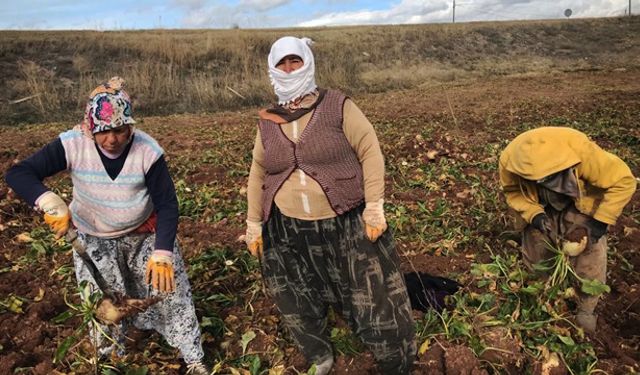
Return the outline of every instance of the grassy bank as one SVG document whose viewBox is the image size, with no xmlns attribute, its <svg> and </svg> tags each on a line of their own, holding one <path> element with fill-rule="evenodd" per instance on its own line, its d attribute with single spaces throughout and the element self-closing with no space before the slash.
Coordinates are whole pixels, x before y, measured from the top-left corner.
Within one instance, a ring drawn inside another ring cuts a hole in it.
<svg viewBox="0 0 640 375">
<path fill-rule="evenodd" d="M 299 29 L 243 30 L 166 30 L 101 32 L 89 31 L 66 31 L 42 32 L 0 31 L 0 124 L 10 124 L 55 121 L 75 121 L 80 120 L 85 96 L 98 83 L 113 75 L 121 75 L 126 79 L 138 114 L 155 115 L 190 112 L 194 113 L 233 109 L 270 103 L 273 97 L 267 74 L 266 59 L 272 41 L 283 35 L 308 36 L 316 41 L 317 81 L 321 86 L 339 88 L 351 94 L 375 92 L 499 75 L 581 70 L 604 70 L 640 67 L 640 17 L 623 18 L 516 22 Z"/>
</svg>

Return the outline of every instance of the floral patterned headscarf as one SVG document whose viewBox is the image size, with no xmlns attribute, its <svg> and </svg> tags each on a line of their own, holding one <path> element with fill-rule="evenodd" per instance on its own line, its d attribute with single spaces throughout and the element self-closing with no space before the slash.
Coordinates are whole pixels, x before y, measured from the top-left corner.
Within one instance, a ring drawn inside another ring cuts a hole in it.
<svg viewBox="0 0 640 375">
<path fill-rule="evenodd" d="M 124 84 L 124 80 L 117 76 L 111 78 L 108 82 L 103 83 L 94 89 L 91 93 L 85 111 L 84 119 L 80 127 L 84 134 L 93 138 L 93 134 L 127 125 L 132 125 L 136 123 L 132 116 L 132 107 L 129 95 L 123 90 Z"/>
</svg>

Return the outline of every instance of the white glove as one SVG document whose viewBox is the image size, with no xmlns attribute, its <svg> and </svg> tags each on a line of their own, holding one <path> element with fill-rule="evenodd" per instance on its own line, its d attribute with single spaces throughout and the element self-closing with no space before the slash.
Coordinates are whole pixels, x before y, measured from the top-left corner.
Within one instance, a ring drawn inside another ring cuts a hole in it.
<svg viewBox="0 0 640 375">
<path fill-rule="evenodd" d="M 249 220 L 245 220 L 247 225 L 245 236 L 245 242 L 251 254 L 256 257 L 261 258 L 262 256 L 263 248 L 262 227 L 262 223 Z"/>
<path fill-rule="evenodd" d="M 384 200 L 382 199 L 376 202 L 367 202 L 364 210 L 362 216 L 365 226 L 365 234 L 371 242 L 375 242 L 388 227 L 386 221 L 384 214 Z"/>
<path fill-rule="evenodd" d="M 65 202 L 56 194 L 50 191 L 47 191 L 40 196 L 36 201 L 36 205 L 44 212 L 44 220 L 55 234 L 55 238 L 59 238 L 65 234 L 69 228 L 70 224 L 70 218 L 71 218 L 69 210 Z"/>
</svg>

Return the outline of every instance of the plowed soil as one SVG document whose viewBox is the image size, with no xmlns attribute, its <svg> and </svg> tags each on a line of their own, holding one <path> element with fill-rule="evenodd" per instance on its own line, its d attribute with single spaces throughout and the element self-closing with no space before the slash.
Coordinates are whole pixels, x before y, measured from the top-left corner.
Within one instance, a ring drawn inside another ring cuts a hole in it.
<svg viewBox="0 0 640 375">
<path fill-rule="evenodd" d="M 599 145 L 624 158 L 636 176 L 640 175 L 640 71 L 613 70 L 502 77 L 364 96 L 353 98 L 377 129 L 387 164 L 387 203 L 408 207 L 407 218 L 413 217 L 420 203 L 432 208 L 441 197 L 452 206 L 451 219 L 465 223 L 471 237 L 482 237 L 493 249 L 508 249 L 503 233 L 509 230 L 504 213 L 506 206 L 502 197 L 482 214 L 465 210 L 470 204 L 484 198 L 474 194 L 473 187 L 450 175 L 428 177 L 434 188 L 412 185 L 412 174 L 400 166 L 434 163 L 443 158 L 455 160 L 459 169 L 487 186 L 497 187 L 496 156 L 500 148 L 521 131 L 538 125 L 588 126 L 588 133 Z M 175 181 L 180 179 L 193 190 L 204 184 L 216 188 L 197 217 L 180 219 L 179 235 L 184 255 L 190 267 L 212 248 L 226 248 L 232 258 L 246 249 L 237 239 L 243 232 L 246 177 L 249 167 L 257 114 L 256 108 L 235 112 L 143 118 L 139 126 L 156 138 L 165 149 Z M 79 323 L 76 319 L 55 325 L 50 319 L 67 310 L 63 295 L 66 290 L 73 301 L 73 271 L 62 272 L 60 267 L 71 264 L 70 252 L 56 253 L 29 265 L 20 265 L 19 259 L 28 253 L 29 245 L 16 240 L 16 235 L 44 225 L 38 214 L 21 202 L 0 181 L 0 300 L 14 295 L 23 299 L 23 314 L 0 309 L 0 373 L 84 373 L 89 371 L 85 364 L 72 368 L 73 356 L 57 366 L 51 362 L 58 345 Z M 611 290 L 598 305 L 599 332 L 587 338 L 593 343 L 599 360 L 597 367 L 615 375 L 640 370 L 640 252 L 640 193 L 636 193 L 616 225 L 610 228 L 611 244 L 608 279 Z M 239 276 L 220 260 L 213 269 L 190 273 L 195 295 L 204 297 L 223 293 L 235 295 L 235 302 L 216 305 L 215 314 L 226 324 L 224 332 L 206 331 L 204 346 L 210 364 L 226 358 L 223 369 L 243 354 L 239 337 L 250 328 L 257 334 L 246 350 L 266 355 L 279 348 L 283 372 L 304 371 L 304 360 L 283 333 L 275 307 L 262 291 L 250 288 L 260 275 Z M 471 263 L 489 259 L 485 249 L 441 239 L 427 243 L 417 241 L 409 229 L 397 228 L 396 234 L 405 272 L 414 269 L 438 275 L 460 275 L 469 271 Z M 444 341 L 434 345 L 416 359 L 416 374 L 485 374 L 493 371 L 483 358 L 477 358 L 469 348 Z M 0 170 L 5 171 L 17 160 L 25 158 L 73 124 L 41 124 L 32 126 L 0 128 Z M 185 371 L 177 355 L 154 334 L 133 331 L 128 359 L 139 365 L 146 365 L 152 373 L 176 374 Z M 357 355 L 339 355 L 333 374 L 376 374 L 373 356 L 366 351 Z M 213 316 L 202 298 L 195 302 L 199 316 Z M 485 214 L 494 224 L 479 230 L 474 225 Z M 522 353 L 510 353 L 505 360 L 516 361 Z M 65 176 L 50 182 L 66 186 Z M 538 368 L 532 359 L 528 369 Z"/>
</svg>

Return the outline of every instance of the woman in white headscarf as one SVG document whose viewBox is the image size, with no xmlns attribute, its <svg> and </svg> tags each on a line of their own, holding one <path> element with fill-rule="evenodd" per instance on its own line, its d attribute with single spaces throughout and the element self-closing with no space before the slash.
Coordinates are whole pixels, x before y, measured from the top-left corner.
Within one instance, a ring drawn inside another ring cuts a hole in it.
<svg viewBox="0 0 640 375">
<path fill-rule="evenodd" d="M 245 240 L 252 254 L 261 258 L 263 278 L 292 336 L 307 359 L 316 364 L 316 374 L 327 374 L 333 366 L 333 351 L 327 330 L 327 314 L 329 306 L 342 315 L 362 341 L 374 354 L 383 374 L 405 374 L 410 372 L 415 354 L 414 327 L 411 308 L 392 235 L 387 227 L 383 209 L 384 189 L 384 161 L 373 126 L 355 104 L 340 91 L 319 89 L 316 84 L 314 57 L 307 38 L 283 37 L 274 43 L 268 58 L 270 80 L 278 99 L 278 105 L 261 111 L 248 185 L 248 210 Z"/>
</svg>

